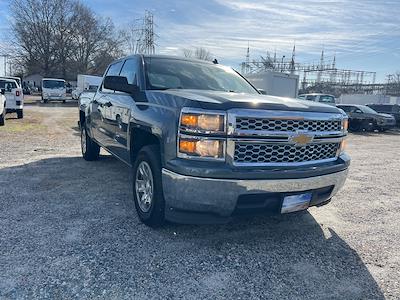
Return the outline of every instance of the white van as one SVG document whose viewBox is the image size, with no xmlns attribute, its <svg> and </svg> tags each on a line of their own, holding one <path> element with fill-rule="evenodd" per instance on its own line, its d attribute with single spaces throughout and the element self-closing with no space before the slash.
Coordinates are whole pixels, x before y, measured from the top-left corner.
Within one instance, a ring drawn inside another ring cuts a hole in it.
<svg viewBox="0 0 400 300">
<path fill-rule="evenodd" d="M 12 79 L 0 78 L 0 89 L 4 89 L 4 95 L 6 99 L 6 113 L 17 113 L 17 115 L 18 119 L 24 118 L 23 117 L 23 106 L 24 104 L 23 93 L 22 89 L 18 83 L 15 79 Z"/>
<path fill-rule="evenodd" d="M 63 101 L 64 104 L 66 100 L 66 83 L 64 79 L 44 78 L 42 81 L 42 100 L 45 104 L 46 103 L 51 100 L 59 100 Z"/>
</svg>

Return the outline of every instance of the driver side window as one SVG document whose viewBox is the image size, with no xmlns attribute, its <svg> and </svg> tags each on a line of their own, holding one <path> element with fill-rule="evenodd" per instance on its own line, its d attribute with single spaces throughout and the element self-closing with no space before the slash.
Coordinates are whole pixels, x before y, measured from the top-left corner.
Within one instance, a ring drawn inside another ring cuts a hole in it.
<svg viewBox="0 0 400 300">
<path fill-rule="evenodd" d="M 121 74 L 119 75 L 127 78 L 128 84 L 138 85 L 138 80 L 137 76 L 138 72 L 137 73 L 138 67 L 138 60 L 135 58 L 131 58 L 133 59 L 127 59 L 124 64 L 120 73 Z"/>
</svg>

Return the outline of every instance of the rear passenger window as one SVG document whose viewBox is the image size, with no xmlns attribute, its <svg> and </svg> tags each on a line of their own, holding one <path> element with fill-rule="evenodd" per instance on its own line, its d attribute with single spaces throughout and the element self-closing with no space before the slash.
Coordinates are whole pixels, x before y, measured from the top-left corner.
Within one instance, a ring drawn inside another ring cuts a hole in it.
<svg viewBox="0 0 400 300">
<path fill-rule="evenodd" d="M 306 100 L 313 101 L 317 100 L 316 99 L 316 96 L 312 95 L 308 95 L 306 98 Z"/>
<path fill-rule="evenodd" d="M 122 64 L 123 66 L 123 61 L 120 61 L 116 63 L 111 65 L 107 71 L 104 77 L 107 76 L 119 76 L 121 70 Z M 105 89 L 102 85 L 102 89 L 100 89 L 104 92 L 113 92 L 113 90 L 111 90 Z"/>
<path fill-rule="evenodd" d="M 323 103 L 335 103 L 335 98 L 331 96 L 327 95 L 322 95 L 321 94 L 320 99 L 319 101 Z"/>
<path fill-rule="evenodd" d="M 137 78 L 138 63 L 137 59 L 129 59 L 125 61 L 125 62 L 120 73 L 120 76 L 122 76 L 126 77 L 129 84 L 133 84 L 138 85 Z"/>
</svg>

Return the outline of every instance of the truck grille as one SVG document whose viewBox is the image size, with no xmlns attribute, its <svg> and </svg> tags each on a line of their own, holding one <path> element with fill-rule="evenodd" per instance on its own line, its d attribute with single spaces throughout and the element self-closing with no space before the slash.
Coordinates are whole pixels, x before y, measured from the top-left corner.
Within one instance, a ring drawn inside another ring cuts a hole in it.
<svg viewBox="0 0 400 300">
<path fill-rule="evenodd" d="M 336 158 L 337 152 L 340 146 L 340 143 L 331 143 L 311 144 L 301 147 L 295 145 L 289 144 L 265 143 L 257 143 L 235 142 L 234 159 L 234 164 L 269 164 L 302 163 Z"/>
<path fill-rule="evenodd" d="M 259 118 L 237 117 L 236 120 L 236 130 L 268 131 L 293 132 L 300 130 L 315 132 L 335 132 L 340 131 L 342 125 L 340 120 L 303 120 L 269 119 Z"/>
</svg>

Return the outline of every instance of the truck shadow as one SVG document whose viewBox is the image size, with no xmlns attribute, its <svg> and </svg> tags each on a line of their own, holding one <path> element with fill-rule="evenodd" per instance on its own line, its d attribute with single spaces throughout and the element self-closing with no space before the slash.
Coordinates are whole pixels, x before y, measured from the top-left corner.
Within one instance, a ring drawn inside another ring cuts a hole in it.
<svg viewBox="0 0 400 300">
<path fill-rule="evenodd" d="M 154 230 L 141 224 L 133 209 L 128 168 L 110 156 L 102 156 L 98 162 L 87 162 L 77 157 L 44 159 L 19 166 L 0 168 L 0 182 L 3 187 L 13 186 L 15 182 L 19 182 L 19 189 L 0 189 L 0 220 L 2 273 L 0 277 L 0 297 L 25 296 L 29 298 L 39 292 L 63 298 L 70 289 L 81 291 L 80 297 L 103 297 L 119 295 L 129 298 L 145 295 L 149 298 L 217 298 L 233 299 L 242 298 L 299 299 L 303 298 L 324 299 L 384 299 L 383 293 L 357 252 L 328 224 L 321 224 L 308 212 L 297 214 L 272 217 L 249 217 L 236 219 L 231 223 L 220 225 L 184 225 L 168 224 L 165 228 Z"/>
</svg>

